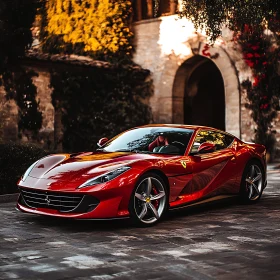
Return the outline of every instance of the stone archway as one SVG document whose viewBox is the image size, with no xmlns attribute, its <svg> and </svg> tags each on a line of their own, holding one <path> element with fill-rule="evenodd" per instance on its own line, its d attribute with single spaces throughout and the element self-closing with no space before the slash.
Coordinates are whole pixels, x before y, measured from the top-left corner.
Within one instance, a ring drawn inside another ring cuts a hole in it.
<svg viewBox="0 0 280 280">
<path fill-rule="evenodd" d="M 173 122 L 180 123 L 200 125 L 211 126 L 220 129 L 225 130 L 225 95 L 223 78 L 220 71 L 212 60 L 199 55 L 195 55 L 183 63 L 178 69 L 174 80 L 173 89 Z"/>
<path fill-rule="evenodd" d="M 241 112 L 240 89 L 239 81 L 236 63 L 240 58 L 237 54 L 222 41 L 212 46 L 206 45 L 204 37 L 196 33 L 192 26 L 191 22 L 187 20 L 178 20 L 173 16 L 169 16 L 150 20 L 137 22 L 134 26 L 135 30 L 136 46 L 136 52 L 134 55 L 134 62 L 151 71 L 154 85 L 154 94 L 149 101 L 153 114 L 153 122 L 158 123 L 184 123 L 185 119 L 184 108 L 184 101 L 186 85 L 186 77 L 190 75 L 194 70 L 193 66 L 199 67 L 200 63 L 207 61 L 211 61 L 220 71 L 224 85 L 224 112 L 225 130 L 239 137 L 241 136 Z M 200 58 L 204 59 L 200 61 L 192 61 Z M 218 123 L 219 128 L 224 126 Z"/>
<path fill-rule="evenodd" d="M 214 108 L 222 108 L 222 102 L 224 106 L 223 112 L 220 112 L 213 117 L 211 126 L 215 126 L 221 129 L 224 128 L 228 132 L 240 137 L 242 132 L 240 132 L 241 126 L 240 120 L 241 118 L 240 89 L 238 75 L 236 69 L 227 52 L 221 47 L 215 46 L 210 48 L 207 44 L 200 42 L 190 47 L 194 50 L 196 54 L 185 58 L 185 60 L 181 62 L 174 76 L 172 91 L 172 123 L 184 123 L 187 116 L 185 116 L 185 101 L 186 91 L 191 92 L 187 95 L 192 94 L 199 89 L 196 88 L 197 83 L 192 82 L 197 72 L 204 71 L 210 73 L 209 79 L 212 74 L 211 71 L 203 70 L 204 67 L 209 67 L 217 74 L 214 80 L 218 81 L 218 91 L 220 91 L 219 95 L 214 94 L 215 99 L 220 96 L 219 104 Z M 220 85 L 224 84 L 224 98 L 222 95 Z M 208 92 L 211 92 L 211 86 L 214 91 L 214 87 L 208 82 L 209 87 Z M 219 119 L 225 123 L 224 126 L 219 120 Z M 197 119 L 197 123 L 201 120 Z M 210 96 L 213 97 L 213 92 Z M 201 110 L 203 110 L 201 105 Z M 203 123 L 208 125 L 208 123 Z"/>
</svg>

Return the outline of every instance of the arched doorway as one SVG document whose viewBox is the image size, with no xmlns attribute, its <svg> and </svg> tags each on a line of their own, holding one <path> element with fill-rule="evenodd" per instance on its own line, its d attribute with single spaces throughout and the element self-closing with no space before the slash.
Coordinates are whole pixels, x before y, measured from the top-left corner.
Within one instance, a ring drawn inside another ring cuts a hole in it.
<svg viewBox="0 0 280 280">
<path fill-rule="evenodd" d="M 181 123 L 190 124 L 210 126 L 220 129 L 225 130 L 225 95 L 224 82 L 220 71 L 212 60 L 202 56 L 196 55 L 189 59 L 180 66 L 176 74 L 173 86 L 173 121 L 178 123 L 179 118 Z"/>
</svg>

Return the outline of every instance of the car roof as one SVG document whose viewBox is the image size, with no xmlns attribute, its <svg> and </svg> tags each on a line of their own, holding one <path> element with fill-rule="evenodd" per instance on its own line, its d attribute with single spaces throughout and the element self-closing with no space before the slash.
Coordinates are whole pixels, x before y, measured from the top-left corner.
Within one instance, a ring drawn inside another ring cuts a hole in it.
<svg viewBox="0 0 280 280">
<path fill-rule="evenodd" d="M 146 125 L 145 125 L 137 127 L 135 128 L 150 127 L 165 127 L 176 128 L 180 128 L 191 129 L 196 131 L 201 129 L 212 130 L 225 133 L 232 136 L 233 137 L 238 139 L 239 138 L 235 136 L 230 133 L 227 132 L 216 128 L 205 126 L 198 125 L 194 125 L 176 124 L 148 124 Z"/>
<path fill-rule="evenodd" d="M 144 127 L 162 127 L 179 128 L 191 129 L 195 130 L 202 129 L 207 129 L 216 130 L 220 131 L 221 130 L 211 127 L 195 125 L 176 124 L 148 124 L 146 125 L 145 125 L 137 127 L 137 128 Z"/>
</svg>

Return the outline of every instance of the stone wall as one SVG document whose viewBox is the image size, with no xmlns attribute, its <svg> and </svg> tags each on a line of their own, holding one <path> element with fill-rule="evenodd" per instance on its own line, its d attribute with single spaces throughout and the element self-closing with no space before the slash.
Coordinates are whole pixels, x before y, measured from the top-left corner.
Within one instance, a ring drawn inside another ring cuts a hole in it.
<svg viewBox="0 0 280 280">
<path fill-rule="evenodd" d="M 51 103 L 51 89 L 49 88 L 50 78 L 50 74 L 44 70 L 36 68 L 31 68 L 38 73 L 38 77 L 34 77 L 33 81 L 37 88 L 37 100 L 39 100 L 39 108 L 42 113 L 43 119 L 42 127 L 39 134 L 39 141 L 35 143 L 45 148 L 51 148 L 53 140 L 54 122 L 54 109 Z M 4 88 L 0 86 L 0 140 L 4 142 L 12 141 L 15 142 L 30 142 L 26 135 L 22 135 L 21 139 L 18 138 L 18 130 L 17 126 L 18 118 L 18 111 L 17 106 L 13 100 L 9 101 L 6 101 Z"/>
<path fill-rule="evenodd" d="M 17 127 L 18 113 L 17 107 L 14 101 L 13 100 L 9 101 L 6 100 L 5 96 L 5 92 L 3 87 L 0 87 L 0 143 L 2 142 L 6 142 L 10 141 L 17 142 L 18 140 L 18 131 Z"/>
<path fill-rule="evenodd" d="M 183 119 L 173 118 L 174 111 L 178 116 L 183 109 L 184 89 L 186 85 L 181 83 L 178 84 L 174 82 L 179 69 L 182 64 L 195 55 L 200 55 L 212 60 L 220 70 L 223 77 L 225 87 L 226 109 L 226 130 L 240 137 L 241 126 L 240 128 L 240 105 L 239 82 L 236 68 L 223 44 L 219 41 L 214 47 L 209 47 L 205 42 L 205 37 L 196 33 L 191 22 L 184 19 L 178 20 L 176 15 L 152 20 L 142 21 L 135 24 L 136 50 L 134 61 L 143 67 L 150 69 L 153 75 L 155 93 L 150 102 L 154 115 L 154 121 L 161 123 L 170 123 L 174 122 L 184 123 Z M 181 87 L 181 92 L 178 96 L 178 90 L 174 87 Z M 176 90 L 176 94 L 174 96 L 174 90 Z"/>
</svg>

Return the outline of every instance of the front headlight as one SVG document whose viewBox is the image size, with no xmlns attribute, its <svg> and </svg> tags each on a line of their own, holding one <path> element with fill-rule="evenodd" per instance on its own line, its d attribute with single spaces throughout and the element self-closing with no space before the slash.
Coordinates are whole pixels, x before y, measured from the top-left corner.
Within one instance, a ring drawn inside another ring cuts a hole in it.
<svg viewBox="0 0 280 280">
<path fill-rule="evenodd" d="M 120 167 L 114 170 L 101 175 L 91 179 L 87 181 L 77 188 L 84 188 L 82 187 L 92 186 L 110 181 L 111 180 L 112 180 L 118 176 L 122 174 L 128 170 L 132 168 L 128 166 L 122 166 L 124 167 Z"/>
<path fill-rule="evenodd" d="M 35 163 L 34 163 L 27 169 L 22 178 L 22 181 L 25 181 L 29 174 L 33 168 L 38 162 L 37 160 Z"/>
</svg>

